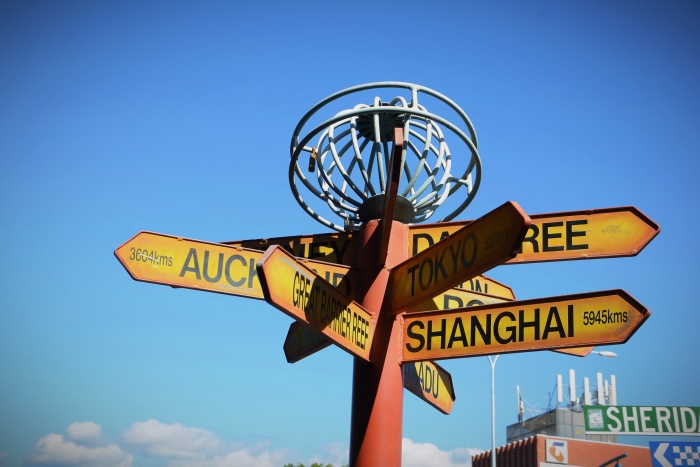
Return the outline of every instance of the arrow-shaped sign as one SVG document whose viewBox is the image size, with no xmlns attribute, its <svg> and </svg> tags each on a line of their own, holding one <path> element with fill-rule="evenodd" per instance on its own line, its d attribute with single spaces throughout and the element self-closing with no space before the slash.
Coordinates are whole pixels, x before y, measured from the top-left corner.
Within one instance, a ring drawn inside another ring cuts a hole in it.
<svg viewBox="0 0 700 467">
<path fill-rule="evenodd" d="M 531 215 L 531 225 L 524 239 L 523 245 L 517 256 L 504 264 L 508 264 L 633 256 L 637 254 L 661 231 L 656 223 L 635 207 L 618 207 Z M 268 238 L 223 242 L 223 243 L 247 248 L 263 250 L 274 244 L 282 245 L 296 256 L 328 262 L 355 266 L 357 246 L 353 233 L 324 233 L 318 234 Z M 414 256 L 460 230 L 474 221 L 460 221 L 441 223 L 417 224 L 409 226 L 409 238 L 410 254 Z"/>
<path fill-rule="evenodd" d="M 403 314 L 403 362 L 418 361 L 526 351 L 625 343 L 651 314 L 648 310 L 623 290 L 606 291 L 488 305 L 454 310 Z"/>
<path fill-rule="evenodd" d="M 349 298 L 303 263 L 279 246 L 271 246 L 257 262 L 257 269 L 264 295 L 266 301 L 298 321 L 303 323 L 320 332 L 328 339 L 353 355 L 369 361 L 369 354 L 374 333 L 375 317 L 357 303 Z"/>
<path fill-rule="evenodd" d="M 291 324 L 283 346 L 285 356 L 288 363 L 294 363 L 327 347 L 333 343 L 325 338 L 323 334 L 297 321 Z"/>
<path fill-rule="evenodd" d="M 206 242 L 150 232 L 140 232 L 114 251 L 115 255 L 133 279 L 146 282 L 241 296 L 258 299 L 264 299 L 255 264 L 263 255 L 261 251 Z M 354 292 L 355 271 L 345 266 L 308 260 L 308 267 L 351 297 Z"/>
<path fill-rule="evenodd" d="M 470 291 L 458 288 L 453 288 L 408 311 L 410 313 L 425 311 L 444 310 L 478 306 L 487 304 L 500 303 L 505 303 L 511 301 L 500 297 Z M 591 346 L 561 349 L 555 349 L 552 351 L 556 352 L 581 357 L 585 357 L 595 348 Z"/>
<path fill-rule="evenodd" d="M 426 250 L 396 266 L 390 272 L 391 309 L 399 312 L 426 301 L 435 296 L 482 273 L 515 256 L 530 223 L 530 219 L 516 203 L 508 202 Z"/>
<path fill-rule="evenodd" d="M 451 375 L 445 370 L 434 362 L 426 361 L 422 362 L 416 362 L 406 363 L 402 365 L 403 375 L 403 383 L 404 387 L 418 397 L 434 407 L 444 414 L 450 414 L 455 400 L 455 395 Z"/>
</svg>

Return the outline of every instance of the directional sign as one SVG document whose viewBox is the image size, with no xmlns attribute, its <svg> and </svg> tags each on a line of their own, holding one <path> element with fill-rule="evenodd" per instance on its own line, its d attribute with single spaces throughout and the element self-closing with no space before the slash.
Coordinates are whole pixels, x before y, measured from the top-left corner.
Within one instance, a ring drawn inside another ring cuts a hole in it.
<svg viewBox="0 0 700 467">
<path fill-rule="evenodd" d="M 522 249 L 516 257 L 510 260 L 506 264 L 632 256 L 637 255 L 660 231 L 659 226 L 635 207 L 615 207 L 609 208 L 530 215 L 531 225 L 524 239 Z M 253 249 L 264 250 L 271 245 L 282 245 L 295 256 L 356 267 L 357 245 L 352 233 L 327 233 L 302 236 L 294 236 L 222 242 L 226 244 Z M 460 230 L 473 221 L 460 221 L 428 224 L 417 224 L 409 226 L 409 236 L 410 254 L 414 256 Z"/>
<path fill-rule="evenodd" d="M 406 363 L 402 365 L 403 375 L 403 384 L 405 388 L 440 411 L 445 414 L 450 414 L 455 400 L 455 395 L 450 374 L 440 366 L 430 361 L 416 362 Z"/>
<path fill-rule="evenodd" d="M 454 310 L 404 314 L 403 333 L 403 361 L 418 361 L 550 349 L 625 343 L 650 315 L 648 310 L 623 290 L 607 291 L 479 306 Z"/>
<path fill-rule="evenodd" d="M 530 215 L 532 222 L 518 255 L 505 264 L 628 256 L 636 256 L 660 231 L 659 226 L 635 207 L 618 207 L 612 208 Z M 410 236 L 411 254 L 415 255 L 468 225 L 470 221 L 419 225 L 410 226 Z"/>
<path fill-rule="evenodd" d="M 149 232 L 141 232 L 115 250 L 115 255 L 134 280 L 260 299 L 264 299 L 255 264 L 264 254 L 259 251 Z M 307 266 L 351 297 L 354 292 L 355 271 L 345 266 L 314 261 L 309 261 Z"/>
<path fill-rule="evenodd" d="M 295 320 L 291 325 L 284 343 L 283 348 L 287 362 L 294 363 L 327 347 L 333 343 L 325 338 L 323 334 Z"/>
<path fill-rule="evenodd" d="M 266 238 L 247 240 L 240 240 L 221 242 L 223 244 L 264 251 L 271 245 L 280 245 L 295 256 L 302 258 L 352 266 L 356 266 L 357 244 L 352 233 L 337 233 L 328 233 L 294 236 Z"/>
<path fill-rule="evenodd" d="M 700 442 L 680 442 L 682 441 L 664 442 L 653 441 L 648 443 L 653 467 L 666 467 L 689 466 L 700 466 Z"/>
<path fill-rule="evenodd" d="M 486 276 L 479 275 L 456 286 L 459 288 L 511 300 L 516 298 L 512 288 Z"/>
<path fill-rule="evenodd" d="M 515 255 L 530 223 L 529 218 L 516 203 L 507 202 L 454 234 L 392 269 L 390 279 L 391 308 L 397 312 L 421 303 L 502 263 Z"/>
<path fill-rule="evenodd" d="M 499 297 L 473 292 L 458 288 L 453 288 L 439 295 L 428 301 L 409 310 L 409 313 L 424 311 L 443 310 L 470 307 L 495 303 L 504 303 L 510 301 Z M 554 349 L 555 352 L 582 357 L 588 356 L 594 347 L 589 346 L 587 347 L 581 347 L 561 349 Z"/>
<path fill-rule="evenodd" d="M 375 317 L 313 271 L 306 265 L 279 246 L 271 246 L 257 262 L 257 270 L 266 301 L 293 318 L 324 334 L 326 338 L 353 355 L 368 360 L 375 326 Z"/>
<path fill-rule="evenodd" d="M 700 436 L 700 407 L 655 406 L 584 406 L 584 414 L 586 433 L 590 434 L 643 435 L 658 436 L 662 435 L 683 436 Z"/>
</svg>

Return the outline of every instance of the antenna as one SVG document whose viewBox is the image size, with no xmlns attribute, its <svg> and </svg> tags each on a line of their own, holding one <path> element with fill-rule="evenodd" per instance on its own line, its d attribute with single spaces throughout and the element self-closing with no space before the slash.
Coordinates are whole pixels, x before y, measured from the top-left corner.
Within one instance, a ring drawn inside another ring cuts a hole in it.
<svg viewBox="0 0 700 467">
<path fill-rule="evenodd" d="M 587 405 L 592 405 L 591 402 L 590 385 L 589 378 L 585 376 L 584 381 L 584 404 Z"/>
<path fill-rule="evenodd" d="M 563 402 L 562 380 L 562 375 L 557 374 L 557 403 L 559 404 Z"/>
<path fill-rule="evenodd" d="M 573 407 L 576 403 L 576 395 L 575 376 L 575 372 L 572 368 L 569 371 L 569 377 L 570 381 L 569 390 L 570 406 Z"/>
<path fill-rule="evenodd" d="M 617 404 L 616 383 L 616 379 L 615 375 L 611 375 L 611 401 L 610 405 L 616 406 Z"/>
<path fill-rule="evenodd" d="M 603 385 L 602 373 L 598 372 L 597 375 L 597 387 L 598 405 L 605 405 L 605 398 L 604 394 Z"/>
<path fill-rule="evenodd" d="M 520 389 L 519 385 L 516 386 L 517 392 L 517 406 L 518 422 L 522 424 L 524 412 L 524 407 L 521 396 Z"/>
<path fill-rule="evenodd" d="M 604 382 L 604 389 L 605 393 L 606 405 L 610 405 L 611 396 L 610 391 L 610 387 L 607 379 Z"/>
</svg>

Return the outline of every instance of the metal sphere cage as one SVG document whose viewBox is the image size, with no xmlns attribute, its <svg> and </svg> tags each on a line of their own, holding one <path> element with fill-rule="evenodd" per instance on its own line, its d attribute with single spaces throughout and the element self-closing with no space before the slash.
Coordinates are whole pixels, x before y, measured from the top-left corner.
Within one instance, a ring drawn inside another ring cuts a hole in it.
<svg viewBox="0 0 700 467">
<path fill-rule="evenodd" d="M 367 220 L 368 206 L 380 206 L 387 187 L 387 173 L 393 142 L 394 128 L 402 128 L 404 137 L 401 159 L 401 179 L 397 206 L 403 206 L 401 221 L 408 223 L 419 223 L 431 218 L 450 196 L 462 193 L 465 200 L 437 222 L 451 221 L 470 204 L 479 188 L 482 171 L 476 133 L 470 120 L 464 111 L 446 96 L 424 86 L 401 82 L 375 82 L 351 87 L 335 93 L 322 100 L 306 113 L 295 128 L 290 149 L 289 184 L 296 200 L 309 215 L 327 227 L 339 231 L 352 231 L 358 229 L 362 222 Z M 337 113 L 311 129 L 301 138 L 302 132 L 309 121 L 335 101 L 353 94 L 383 88 L 399 88 L 408 98 L 398 95 L 384 102 L 377 95 L 371 103 L 361 103 Z M 446 119 L 429 111 L 418 99 L 425 95 L 436 99 L 454 111 L 466 128 L 466 132 Z M 332 222 L 313 209 L 301 195 L 298 182 L 343 220 L 342 225 Z M 453 174 L 453 149 L 456 159 L 469 155 L 466 169 L 458 174 Z M 443 129 L 448 129 L 459 138 L 449 141 L 460 149 L 449 148 Z M 316 145 L 309 145 L 317 135 Z"/>
</svg>

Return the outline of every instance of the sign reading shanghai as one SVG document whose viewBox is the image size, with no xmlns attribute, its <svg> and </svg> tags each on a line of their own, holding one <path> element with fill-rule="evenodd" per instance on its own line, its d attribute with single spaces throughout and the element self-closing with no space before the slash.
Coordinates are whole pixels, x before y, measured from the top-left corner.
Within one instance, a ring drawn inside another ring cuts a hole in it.
<svg viewBox="0 0 700 467">
<path fill-rule="evenodd" d="M 257 269 L 265 299 L 269 303 L 298 321 L 303 323 L 322 333 L 329 340 L 353 355 L 368 361 L 374 331 L 375 319 L 373 315 L 349 298 L 303 263 L 279 246 L 271 246 L 257 262 Z"/>
<path fill-rule="evenodd" d="M 421 303 L 498 265 L 514 256 L 530 224 L 530 219 L 515 202 L 507 202 L 454 234 L 415 256 L 392 268 L 389 281 L 391 298 L 391 307 L 394 312 L 399 312 Z"/>
<path fill-rule="evenodd" d="M 453 288 L 420 305 L 408 310 L 409 313 L 438 310 L 445 310 L 477 306 L 496 303 L 503 303 L 511 301 L 503 298 L 474 292 L 457 288 Z M 575 356 L 584 357 L 590 354 L 594 347 L 589 346 L 585 347 L 580 347 L 561 349 L 553 349 L 554 352 L 562 353 Z"/>
<path fill-rule="evenodd" d="M 150 232 L 140 232 L 114 251 L 115 255 L 134 280 L 240 296 L 258 299 L 264 299 L 255 264 L 264 254 L 259 251 Z M 355 272 L 346 266 L 313 261 L 309 261 L 308 267 L 350 297 L 354 292 L 354 284 Z"/>
<path fill-rule="evenodd" d="M 403 361 L 418 361 L 515 352 L 625 343 L 651 313 L 647 309 L 623 290 L 606 291 L 495 304 L 452 310 L 403 314 Z"/>
<path fill-rule="evenodd" d="M 584 419 L 587 434 L 645 435 L 656 436 L 662 435 L 685 436 L 700 436 L 700 407 L 662 406 L 584 406 Z"/>
<path fill-rule="evenodd" d="M 450 374 L 440 366 L 430 361 L 416 362 L 406 363 L 402 365 L 403 378 L 403 386 L 408 390 L 421 399 L 434 407 L 441 412 L 448 415 L 450 414 L 455 400 L 455 395 Z"/>
</svg>

